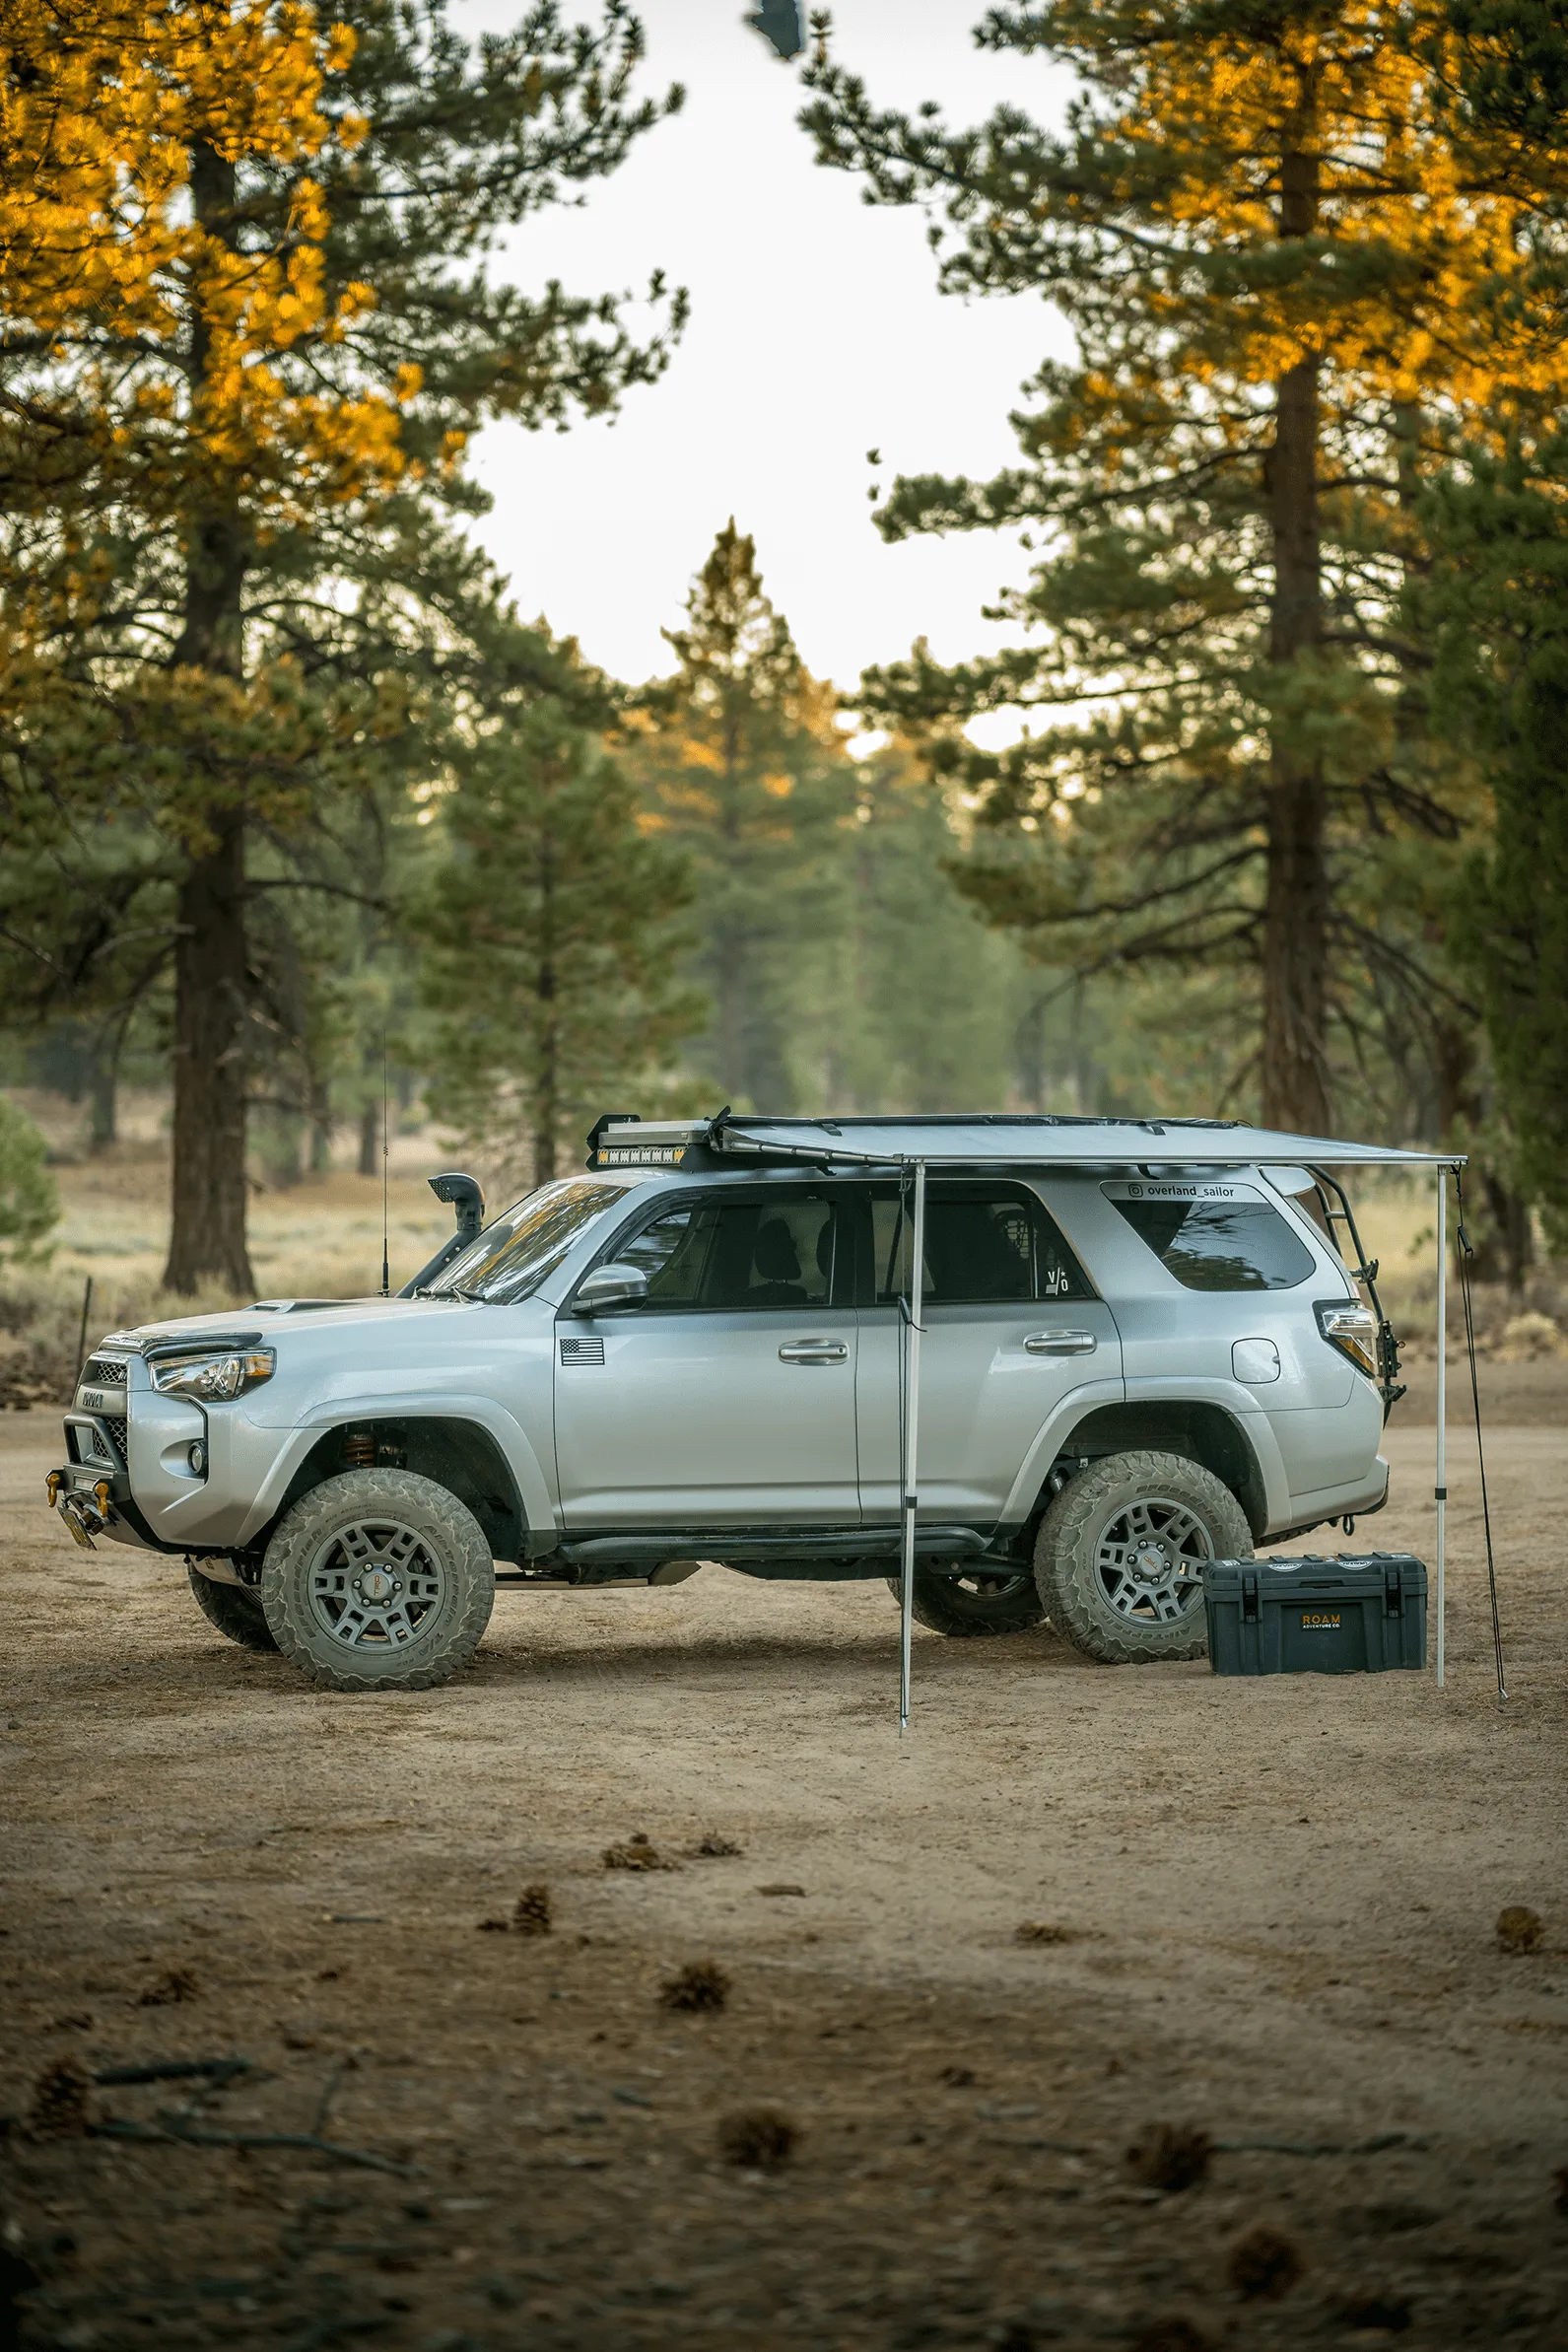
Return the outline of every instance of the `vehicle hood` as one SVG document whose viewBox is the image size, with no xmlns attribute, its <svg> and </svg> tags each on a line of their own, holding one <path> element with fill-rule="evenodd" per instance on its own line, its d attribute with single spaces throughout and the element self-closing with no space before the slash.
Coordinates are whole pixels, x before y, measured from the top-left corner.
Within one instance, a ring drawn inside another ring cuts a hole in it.
<svg viewBox="0 0 1568 2352">
<path fill-rule="evenodd" d="M 428 1324 L 497 1312 L 476 1302 L 449 1298 L 372 1297 L 342 1300 L 270 1300 L 219 1312 L 163 1320 L 105 1334 L 100 1346 L 126 1347 L 140 1353 L 171 1344 L 271 1343 L 286 1335 L 291 1346 L 309 1335 L 328 1335 L 379 1323 L 400 1322 L 406 1329 L 416 1317 Z"/>
</svg>

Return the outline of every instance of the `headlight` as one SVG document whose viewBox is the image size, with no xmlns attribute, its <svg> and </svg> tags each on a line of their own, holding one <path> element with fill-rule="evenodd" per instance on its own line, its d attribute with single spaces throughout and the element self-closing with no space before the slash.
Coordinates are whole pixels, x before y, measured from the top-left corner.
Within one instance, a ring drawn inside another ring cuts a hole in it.
<svg viewBox="0 0 1568 2352">
<path fill-rule="evenodd" d="M 1378 1377 L 1377 1319 L 1369 1308 L 1356 1301 L 1317 1302 L 1316 1312 L 1323 1337 L 1351 1361 L 1355 1368 L 1374 1380 Z"/>
<path fill-rule="evenodd" d="M 266 1380 L 274 1374 L 276 1358 L 273 1349 L 216 1352 L 165 1360 L 149 1366 L 153 1386 L 160 1392 L 209 1402 L 228 1400 Z"/>
</svg>

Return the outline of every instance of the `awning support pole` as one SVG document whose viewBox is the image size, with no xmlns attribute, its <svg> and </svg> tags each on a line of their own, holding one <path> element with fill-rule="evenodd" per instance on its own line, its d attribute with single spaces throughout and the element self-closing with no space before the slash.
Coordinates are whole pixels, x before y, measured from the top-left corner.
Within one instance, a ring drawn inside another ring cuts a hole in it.
<svg viewBox="0 0 1568 2352">
<path fill-rule="evenodd" d="M 900 1689 L 900 1738 L 904 1737 L 910 1713 L 914 1586 L 918 1491 L 919 1378 L 921 1330 L 926 1163 L 918 1159 L 914 1164 L 914 1202 L 905 1349 L 905 1440 L 902 1470 L 902 1545 Z"/>
<path fill-rule="evenodd" d="M 1445 1166 L 1438 1171 L 1436 1233 L 1437 1269 L 1436 1341 L 1437 1354 L 1435 1467 L 1435 1676 L 1437 1689 L 1446 1687 L 1445 1565 L 1446 1459 L 1446 1301 L 1447 1244 L 1446 1192 L 1449 1171 Z"/>
</svg>

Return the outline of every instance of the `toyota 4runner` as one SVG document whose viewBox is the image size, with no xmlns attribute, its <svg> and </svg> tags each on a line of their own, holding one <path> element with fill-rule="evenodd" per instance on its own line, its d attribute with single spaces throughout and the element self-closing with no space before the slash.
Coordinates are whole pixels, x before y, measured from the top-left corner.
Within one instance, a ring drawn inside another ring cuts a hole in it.
<svg viewBox="0 0 1568 2352">
<path fill-rule="evenodd" d="M 107 1334 L 84 1365 L 49 1496 L 81 1542 L 104 1538 L 183 1558 L 200 1609 L 233 1641 L 283 1651 L 313 1680 L 344 1690 L 437 1684 L 469 1659 L 486 1628 L 497 1582 L 541 1589 L 674 1584 L 707 1560 L 770 1579 L 888 1579 L 898 1591 L 903 1334 L 911 1272 L 909 1151 L 927 1149 L 914 1611 L 922 1625 L 950 1635 L 1011 1632 L 1046 1619 L 1092 1656 L 1115 1663 L 1196 1657 L 1204 1650 L 1201 1562 L 1383 1505 L 1389 1473 L 1378 1444 L 1397 1366 L 1393 1336 L 1329 1238 L 1350 1216 L 1337 1183 L 1307 1160 L 1234 1162 L 1240 1132 L 1214 1122 L 735 1121 L 671 1128 L 611 1116 L 594 1127 L 586 1171 L 543 1186 L 489 1224 L 472 1178 L 431 1179 L 459 1221 L 448 1245 L 395 1298 L 288 1299 Z"/>
</svg>

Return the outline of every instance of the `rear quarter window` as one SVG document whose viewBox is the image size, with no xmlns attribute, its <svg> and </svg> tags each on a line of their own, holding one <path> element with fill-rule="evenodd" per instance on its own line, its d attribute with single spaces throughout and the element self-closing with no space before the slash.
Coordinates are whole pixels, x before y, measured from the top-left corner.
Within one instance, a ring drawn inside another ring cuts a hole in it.
<svg viewBox="0 0 1568 2352">
<path fill-rule="evenodd" d="M 1314 1273 L 1315 1262 L 1303 1239 L 1264 1197 L 1245 1185 L 1138 1185 L 1128 1182 L 1103 1187 L 1112 1206 L 1182 1286 L 1196 1291 L 1239 1292 L 1292 1289 Z"/>
</svg>

